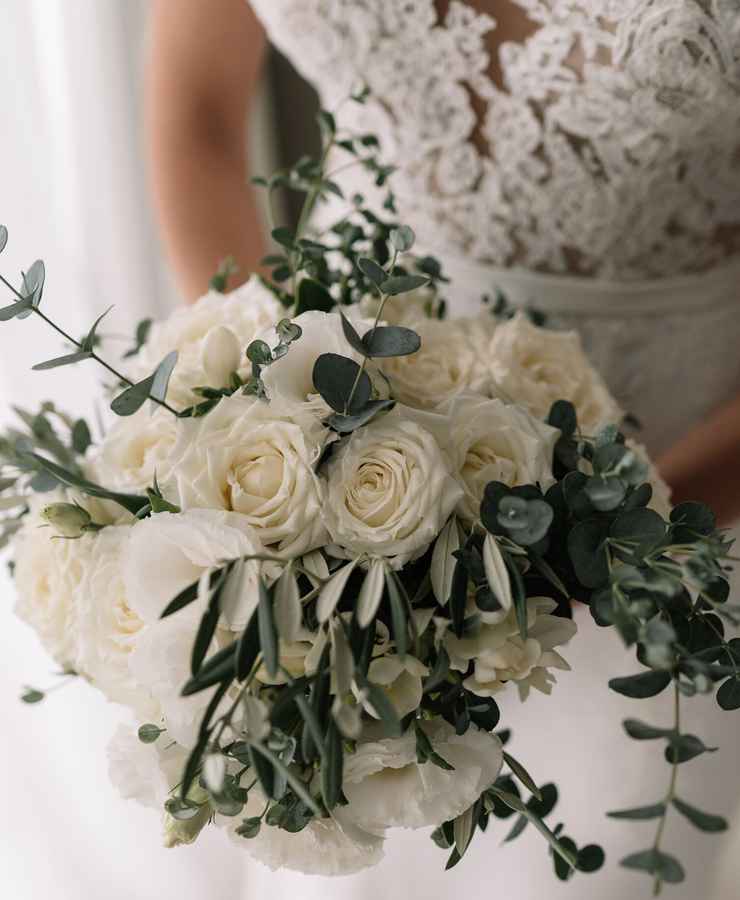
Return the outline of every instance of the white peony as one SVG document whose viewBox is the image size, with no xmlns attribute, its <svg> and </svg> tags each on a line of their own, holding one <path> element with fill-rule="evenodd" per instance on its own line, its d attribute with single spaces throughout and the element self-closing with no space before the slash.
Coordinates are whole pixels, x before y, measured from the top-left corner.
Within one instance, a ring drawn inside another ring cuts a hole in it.
<svg viewBox="0 0 740 900">
<path fill-rule="evenodd" d="M 111 700 L 129 705 L 144 719 L 156 714 L 156 705 L 147 702 L 148 693 L 132 677 L 129 667 L 130 656 L 145 624 L 131 607 L 126 590 L 122 561 L 125 548 L 132 531 L 130 526 L 111 527 L 104 529 L 95 536 L 80 585 L 78 629 L 79 638 L 78 667 Z"/>
<path fill-rule="evenodd" d="M 487 394 L 490 386 L 490 373 L 485 359 L 487 346 L 495 329 L 495 322 L 489 315 L 476 318 L 446 321 L 434 320 L 418 321 L 412 325 L 421 338 L 421 347 L 416 353 L 384 360 L 382 366 L 383 373 L 390 379 L 392 396 L 411 407 L 431 409 L 465 391 Z"/>
<path fill-rule="evenodd" d="M 176 440 L 178 420 L 161 406 L 152 411 L 145 405 L 134 416 L 118 418 L 101 443 L 93 452 L 87 464 L 88 477 L 110 489 L 140 492 L 153 485 L 155 476 L 168 468 L 168 459 Z"/>
<path fill-rule="evenodd" d="M 487 483 L 498 481 L 511 487 L 537 483 L 545 491 L 554 483 L 552 468 L 554 448 L 560 435 L 559 431 L 537 419 L 520 407 L 505 404 L 497 399 L 487 399 L 465 393 L 439 408 L 440 415 L 436 422 L 434 414 L 427 414 L 425 424 L 432 430 L 449 459 L 466 493 L 456 509 L 461 518 L 470 523 L 478 520 L 480 506 Z"/>
<path fill-rule="evenodd" d="M 42 524 L 39 509 L 49 501 L 50 494 L 33 498 L 31 510 L 14 542 L 15 582 L 17 595 L 15 613 L 35 630 L 43 646 L 61 667 L 76 669 L 78 652 L 79 591 L 86 570 L 89 565 L 96 536 L 90 534 L 74 540 L 56 537 L 53 529 Z"/>
<path fill-rule="evenodd" d="M 263 369 L 261 377 L 268 396 L 271 400 L 283 400 L 292 403 L 309 403 L 323 415 L 331 411 L 316 391 L 313 381 L 313 371 L 316 361 L 321 354 L 334 353 L 361 362 L 361 357 L 350 345 L 344 335 L 340 316 L 336 313 L 326 313 L 318 311 L 306 311 L 291 321 L 302 329 L 301 337 L 292 343 L 287 354 Z M 361 335 L 372 326 L 372 322 L 359 318 L 353 310 L 349 309 L 345 313 Z M 260 336 L 272 349 L 279 341 L 274 329 L 269 329 Z"/>
<path fill-rule="evenodd" d="M 580 336 L 574 331 L 558 332 L 538 327 L 523 313 L 519 312 L 510 321 L 497 326 L 486 352 L 495 391 L 504 399 L 522 405 L 538 418 L 546 419 L 555 400 L 569 400 L 577 410 L 579 426 L 583 433 L 593 435 L 606 425 L 620 423 L 623 413 L 587 357 L 582 347 Z"/>
<path fill-rule="evenodd" d="M 511 610 L 504 620 L 495 624 L 481 624 L 476 632 L 460 637 L 448 632 L 445 641 L 452 669 L 466 672 L 472 660 L 474 666 L 473 673 L 463 683 L 468 690 L 480 696 L 491 697 L 505 689 L 509 683 L 515 684 L 523 701 L 527 698 L 531 687 L 549 695 L 555 679 L 549 670 L 553 668 L 567 670 L 571 667 L 554 648 L 568 642 L 577 633 L 577 625 L 570 619 L 551 615 L 557 604 L 550 598 L 527 598 L 528 624 L 526 641 L 521 639 L 515 611 Z"/>
<path fill-rule="evenodd" d="M 236 834 L 238 820 L 228 827 L 228 834 L 237 844 L 257 860 L 273 870 L 290 869 L 306 874 L 329 876 L 350 875 L 375 865 L 383 858 L 383 836 L 360 828 L 347 813 L 346 808 L 335 807 L 330 817 L 313 820 L 299 832 L 292 833 L 274 826 L 262 825 L 260 832 L 255 838 L 246 839 Z M 244 818 L 261 815 L 266 804 L 260 790 L 256 787 L 249 791 L 249 799 L 244 811 Z"/>
<path fill-rule="evenodd" d="M 322 485 L 314 470 L 329 434 L 314 416 L 298 406 L 274 401 L 269 403 L 237 394 L 224 400 L 205 417 L 182 423 L 179 439 L 172 453 L 170 471 L 162 480 L 164 495 L 184 509 L 203 508 L 228 510 L 239 514 L 271 552 L 293 557 L 313 550 L 325 543 L 326 533 L 321 521 Z"/>
<path fill-rule="evenodd" d="M 225 387 L 228 382 L 225 361 L 234 362 L 233 352 L 234 340 L 239 348 L 240 374 L 246 376 L 252 371 L 244 352 L 248 344 L 266 328 L 280 319 L 283 309 L 276 297 L 257 276 L 252 276 L 248 282 L 235 290 L 226 294 L 210 291 L 191 306 L 179 308 L 167 319 L 152 326 L 148 341 L 136 360 L 134 375 L 143 378 L 149 375 L 169 352 L 177 349 L 179 357 L 169 385 L 167 399 L 172 404 L 183 407 L 199 401 L 192 389 L 198 386 Z M 222 383 L 214 385 L 213 378 Z M 233 336 L 233 341 L 226 330 Z"/>
<path fill-rule="evenodd" d="M 438 825 L 459 815 L 469 808 L 498 777 L 503 762 L 502 747 L 498 738 L 473 726 L 463 735 L 457 735 L 453 727 L 441 720 L 421 723 L 436 752 L 455 769 L 447 771 L 430 761 L 421 764 L 417 761 L 415 732 L 412 728 L 400 737 L 358 743 L 356 751 L 345 757 L 343 790 L 350 804 L 345 808 L 346 814 L 362 828 L 376 830 L 388 827 L 419 828 Z"/>
<path fill-rule="evenodd" d="M 340 557 L 351 558 L 364 554 L 386 557 L 396 569 L 421 555 L 435 538 L 462 496 L 462 490 L 450 473 L 447 462 L 432 435 L 416 423 L 392 417 L 372 422 L 345 439 L 335 452 L 327 471 L 328 485 L 324 516 L 332 541 L 331 553 Z"/>
</svg>

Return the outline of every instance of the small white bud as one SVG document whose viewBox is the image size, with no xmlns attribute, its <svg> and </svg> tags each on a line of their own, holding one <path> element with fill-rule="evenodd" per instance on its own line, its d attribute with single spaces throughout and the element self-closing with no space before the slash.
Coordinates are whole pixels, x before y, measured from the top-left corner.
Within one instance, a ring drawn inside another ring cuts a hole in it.
<svg viewBox="0 0 740 900">
<path fill-rule="evenodd" d="M 79 505 L 67 503 L 55 503 L 47 506 L 41 511 L 41 517 L 61 536 L 67 538 L 80 538 L 84 532 L 88 530 L 93 523 L 90 514 Z"/>
<path fill-rule="evenodd" d="M 204 340 L 202 351 L 202 364 L 210 387 L 224 387 L 228 384 L 232 374 L 239 369 L 242 353 L 238 339 L 232 330 L 225 326 L 216 326 L 209 331 Z"/>
</svg>

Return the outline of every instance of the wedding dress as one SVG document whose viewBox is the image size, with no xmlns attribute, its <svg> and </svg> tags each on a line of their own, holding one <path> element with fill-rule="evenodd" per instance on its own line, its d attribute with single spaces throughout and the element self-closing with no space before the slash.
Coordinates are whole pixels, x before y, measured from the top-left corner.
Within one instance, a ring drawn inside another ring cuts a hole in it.
<svg viewBox="0 0 740 900">
<path fill-rule="evenodd" d="M 482 295 L 502 291 L 512 305 L 537 307 L 555 325 L 576 328 L 623 407 L 646 425 L 639 438 L 657 455 L 740 388 L 740 0 L 508 0 L 436 3 L 432 0 L 251 0 L 271 39 L 319 90 L 324 107 L 337 110 L 338 125 L 380 136 L 385 158 L 398 167 L 392 181 L 401 220 L 415 228 L 421 246 L 439 257 L 452 281 L 447 292 L 452 314 L 475 312 Z M 581 631 L 569 649 L 574 672 L 563 675 L 554 698 L 540 697 L 520 706 L 515 696 L 502 701 L 502 719 L 514 729 L 514 744 L 537 779 L 557 778 L 563 796 L 552 822 L 562 819 L 577 841 L 601 840 L 611 853 L 603 873 L 557 884 L 537 834 L 528 834 L 509 847 L 497 847 L 508 830 L 498 822 L 452 873 L 442 873 L 445 858 L 424 833 L 399 832 L 387 843 L 387 860 L 374 870 L 334 882 L 249 866 L 248 896 L 331 898 L 485 896 L 499 888 L 514 900 L 537 897 L 614 900 L 649 886 L 616 865 L 621 857 L 651 844 L 652 827 L 607 821 L 604 811 L 658 801 L 665 789 L 667 770 L 658 746 L 637 745 L 622 733 L 618 721 L 634 714 L 659 724 L 669 717 L 663 697 L 635 708 L 606 689 L 607 678 L 635 671 L 636 664 L 611 631 L 596 628 L 581 611 Z M 700 700 L 689 703 L 686 727 L 725 748 L 681 769 L 679 790 L 702 806 L 730 814 L 740 795 L 733 745 L 740 737 L 739 720 Z M 667 841 L 688 866 L 687 882 L 671 891 L 672 898 L 736 898 L 736 880 L 716 872 L 722 842 L 700 835 L 673 815 Z M 345 192 L 374 193 L 357 166 L 336 175 Z M 371 95 L 364 106 L 343 102 L 361 82 Z M 730 855 L 740 838 L 730 833 L 724 841 Z"/>
</svg>

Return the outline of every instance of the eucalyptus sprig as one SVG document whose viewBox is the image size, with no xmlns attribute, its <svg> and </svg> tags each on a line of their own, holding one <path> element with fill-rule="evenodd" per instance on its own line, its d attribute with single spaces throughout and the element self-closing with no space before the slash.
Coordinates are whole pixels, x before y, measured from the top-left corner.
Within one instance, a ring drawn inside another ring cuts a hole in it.
<svg viewBox="0 0 740 900">
<path fill-rule="evenodd" d="M 118 415 L 125 416 L 134 414 L 148 399 L 175 415 L 179 412 L 169 405 L 165 399 L 170 376 L 177 361 L 177 353 L 171 353 L 161 362 L 152 375 L 140 382 L 134 383 L 97 353 L 97 329 L 111 307 L 99 316 L 82 339 L 78 341 L 40 308 L 45 282 L 45 267 L 40 259 L 33 263 L 28 272 L 22 274 L 22 288 L 18 291 L 10 281 L 0 274 L 0 280 L 12 293 L 16 299 L 13 303 L 0 309 L 0 322 L 26 318 L 32 314 L 37 316 L 65 340 L 74 350 L 70 353 L 33 365 L 34 370 L 43 371 L 79 363 L 89 359 L 93 359 L 127 388 L 111 402 L 111 409 Z M 0 226 L 0 253 L 5 248 L 8 236 L 7 228 Z"/>
</svg>

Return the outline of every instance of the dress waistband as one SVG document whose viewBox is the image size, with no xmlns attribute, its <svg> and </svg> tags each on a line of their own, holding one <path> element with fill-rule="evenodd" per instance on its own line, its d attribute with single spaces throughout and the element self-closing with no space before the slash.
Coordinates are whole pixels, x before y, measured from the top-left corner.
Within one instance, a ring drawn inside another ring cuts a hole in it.
<svg viewBox="0 0 740 900">
<path fill-rule="evenodd" d="M 519 307 L 528 306 L 545 312 L 586 313 L 590 316 L 659 315 L 674 312 L 701 312 L 713 307 L 737 305 L 740 313 L 740 260 L 700 273 L 676 277 L 630 282 L 621 282 L 577 276 L 543 274 L 521 269 L 502 269 L 442 255 L 443 271 L 451 280 L 452 293 L 456 284 L 468 292 L 472 289 L 482 295 L 500 290 L 512 306 Z"/>
</svg>

